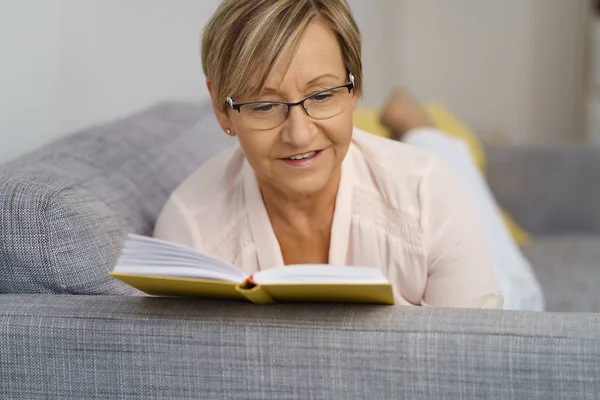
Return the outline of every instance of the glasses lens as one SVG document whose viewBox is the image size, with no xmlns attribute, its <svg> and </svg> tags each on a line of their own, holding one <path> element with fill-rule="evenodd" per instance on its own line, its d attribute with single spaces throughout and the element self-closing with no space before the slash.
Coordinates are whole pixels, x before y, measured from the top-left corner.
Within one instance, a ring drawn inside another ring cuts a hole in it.
<svg viewBox="0 0 600 400">
<path fill-rule="evenodd" d="M 241 107 L 240 112 L 243 119 L 243 123 L 250 129 L 271 129 L 281 124 L 285 119 L 285 111 L 287 106 L 279 103 L 265 102 L 255 102 L 257 103 L 246 104 Z"/>
<path fill-rule="evenodd" d="M 343 112 L 349 102 L 351 96 L 347 88 L 337 88 L 318 93 L 308 98 L 305 103 L 308 113 L 312 118 L 319 119 L 326 119 L 334 117 Z"/>
</svg>

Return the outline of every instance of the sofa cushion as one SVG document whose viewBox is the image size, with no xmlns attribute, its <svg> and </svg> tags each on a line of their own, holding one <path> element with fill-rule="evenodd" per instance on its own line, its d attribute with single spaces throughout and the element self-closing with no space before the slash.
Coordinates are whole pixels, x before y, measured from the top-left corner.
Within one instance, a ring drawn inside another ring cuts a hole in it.
<svg viewBox="0 0 600 400">
<path fill-rule="evenodd" d="M 600 312 L 600 296 L 597 283 L 600 282 L 600 236 L 571 234 L 562 236 L 544 237 L 539 237 L 523 249 L 524 254 L 528 257 L 542 286 L 546 302 L 546 310 L 551 311 L 578 312 Z"/>
<path fill-rule="evenodd" d="M 151 234 L 156 219 L 171 191 L 206 159 L 232 142 L 219 128 L 208 105 L 169 103 L 159 105 L 123 120 L 96 127 L 66 138 L 0 168 L 0 293 L 38 292 L 46 293 L 99 294 L 130 294 L 138 292 L 107 275 L 115 263 L 127 232 Z"/>
</svg>

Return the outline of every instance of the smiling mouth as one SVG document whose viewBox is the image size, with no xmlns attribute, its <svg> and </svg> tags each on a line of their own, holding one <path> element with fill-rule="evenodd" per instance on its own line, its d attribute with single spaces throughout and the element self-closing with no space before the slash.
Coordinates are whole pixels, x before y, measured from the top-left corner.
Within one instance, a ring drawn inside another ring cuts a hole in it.
<svg viewBox="0 0 600 400">
<path fill-rule="evenodd" d="M 285 158 L 282 159 L 286 160 L 290 160 L 294 161 L 303 160 L 309 159 L 315 157 L 321 150 L 314 150 L 316 151 L 311 151 L 306 153 L 300 154 Z"/>
</svg>

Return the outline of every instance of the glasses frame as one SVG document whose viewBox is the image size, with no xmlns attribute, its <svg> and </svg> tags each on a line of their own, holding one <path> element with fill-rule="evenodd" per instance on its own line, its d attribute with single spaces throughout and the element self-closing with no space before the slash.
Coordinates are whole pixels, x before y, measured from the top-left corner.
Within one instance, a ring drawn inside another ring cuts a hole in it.
<svg viewBox="0 0 600 400">
<path fill-rule="evenodd" d="M 306 101 L 320 95 L 322 93 L 341 88 L 347 88 L 349 93 L 355 88 L 355 79 L 352 73 L 348 74 L 350 82 L 344 84 L 328 88 L 312 94 L 297 102 L 288 102 L 273 100 L 261 100 L 239 103 L 237 103 L 229 96 L 226 101 L 232 110 L 235 110 L 241 113 L 241 107 L 246 105 L 265 104 L 281 104 L 286 106 L 284 114 L 284 121 L 288 117 L 290 108 L 301 105 L 307 115 L 312 118 L 317 119 L 311 116 L 305 104 Z"/>
</svg>

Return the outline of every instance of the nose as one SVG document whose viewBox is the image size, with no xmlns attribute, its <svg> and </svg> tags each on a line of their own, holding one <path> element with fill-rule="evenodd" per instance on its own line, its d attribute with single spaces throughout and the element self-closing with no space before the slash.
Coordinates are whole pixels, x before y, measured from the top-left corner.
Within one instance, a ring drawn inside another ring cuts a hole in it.
<svg viewBox="0 0 600 400">
<path fill-rule="evenodd" d="M 290 107 L 287 118 L 282 127 L 281 138 L 284 143 L 289 144 L 297 148 L 307 148 L 313 140 L 317 133 L 317 128 L 300 104 L 300 106 L 294 107 Z"/>
</svg>

